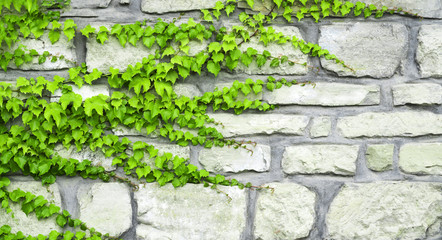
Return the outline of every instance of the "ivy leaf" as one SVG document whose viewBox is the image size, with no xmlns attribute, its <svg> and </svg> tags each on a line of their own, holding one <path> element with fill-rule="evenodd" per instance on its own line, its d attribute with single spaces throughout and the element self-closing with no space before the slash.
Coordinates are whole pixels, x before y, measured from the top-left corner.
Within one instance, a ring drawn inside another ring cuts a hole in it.
<svg viewBox="0 0 442 240">
<path fill-rule="evenodd" d="M 255 0 L 246 0 L 248 5 L 253 9 L 254 1 Z"/>
<path fill-rule="evenodd" d="M 150 49 L 155 42 L 155 37 L 153 36 L 145 37 L 147 36 L 143 37 L 143 43 L 146 47 Z"/>
<path fill-rule="evenodd" d="M 149 79 L 148 78 L 144 78 L 137 74 L 132 80 L 129 84 L 129 89 L 131 89 L 133 88 L 135 93 L 138 95 L 140 94 L 141 90 L 141 88 L 143 88 L 143 92 L 147 92 L 150 88 L 151 87 L 151 83 Z"/>
<path fill-rule="evenodd" d="M 209 52 L 211 52 L 215 51 L 217 54 L 221 49 L 221 44 L 218 42 L 213 42 L 209 44 Z"/>
<path fill-rule="evenodd" d="M 51 42 L 53 44 L 59 40 L 60 36 L 60 32 L 57 30 L 51 30 L 48 35 Z"/>
<path fill-rule="evenodd" d="M 82 35 L 86 36 L 88 39 L 91 33 L 95 33 L 96 29 L 90 26 L 92 25 L 88 24 L 85 28 L 81 30 Z"/>
<path fill-rule="evenodd" d="M 44 114 L 44 116 L 47 121 L 50 121 L 51 118 L 53 118 L 58 128 L 59 126 L 60 128 L 61 119 L 61 115 L 64 114 L 64 109 L 57 103 L 51 103 L 47 105 Z"/>
<path fill-rule="evenodd" d="M 61 215 L 58 215 L 56 219 L 56 223 L 61 227 L 64 227 L 67 223 L 67 218 L 60 214 Z"/>
<path fill-rule="evenodd" d="M 214 74 L 215 76 L 216 77 L 221 69 L 220 65 L 219 64 L 214 62 L 211 60 L 210 60 L 207 65 L 207 67 L 208 71 Z"/>
<path fill-rule="evenodd" d="M 68 92 L 70 93 L 66 93 L 61 96 L 59 101 L 64 111 L 67 107 L 70 103 L 73 103 L 73 108 L 76 110 L 81 106 L 82 102 L 82 96 L 73 92 Z"/>
<path fill-rule="evenodd" d="M 86 101 L 84 103 L 84 110 L 86 115 L 88 116 L 92 116 L 92 111 L 95 110 L 101 117 L 103 114 L 103 109 L 110 110 L 109 104 L 106 101 L 109 97 L 102 94 L 98 94 L 100 95 L 96 96 L 86 99 Z"/>
<path fill-rule="evenodd" d="M 282 1 L 283 0 L 273 0 L 273 1 L 278 7 L 279 8 L 280 8 Z"/>
</svg>

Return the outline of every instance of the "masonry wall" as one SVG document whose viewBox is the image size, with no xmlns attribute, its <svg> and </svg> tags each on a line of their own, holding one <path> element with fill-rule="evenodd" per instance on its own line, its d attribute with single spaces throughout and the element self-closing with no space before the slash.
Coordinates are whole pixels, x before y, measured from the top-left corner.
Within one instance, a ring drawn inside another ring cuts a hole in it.
<svg viewBox="0 0 442 240">
<path fill-rule="evenodd" d="M 105 183 L 77 178 L 59 177 L 56 183 L 47 188 L 29 178 L 15 176 L 11 187 L 43 194 L 101 232 L 125 239 L 373 239 L 442 239 L 442 0 L 366 1 L 372 3 L 382 3 L 391 7 L 401 7 L 421 15 L 423 19 L 401 16 L 387 16 L 383 18 L 328 18 L 316 23 L 309 19 L 289 24 L 277 19 L 273 27 L 287 35 L 295 35 L 307 41 L 318 43 L 354 68 L 355 74 L 327 60 L 307 57 L 290 45 L 270 45 L 266 48 L 274 55 L 285 54 L 291 59 L 308 65 L 257 68 L 253 62 L 250 68 L 240 67 L 234 73 L 224 69 L 217 78 L 207 72 L 192 76 L 176 85 L 175 92 L 189 96 L 198 96 L 217 87 L 229 86 L 234 80 L 265 79 L 268 75 L 313 82 L 317 85 L 284 87 L 273 92 L 265 92 L 256 98 L 281 107 L 264 114 L 250 111 L 237 116 L 230 112 L 216 112 L 211 115 L 225 126 L 219 130 L 227 137 L 256 141 L 252 156 L 246 151 L 227 148 L 180 147 L 158 137 L 146 136 L 133 130 L 122 127 L 115 129 L 114 134 L 151 143 L 159 148 L 190 159 L 192 163 L 213 173 L 221 173 L 241 181 L 271 187 L 275 190 L 243 190 L 233 187 L 219 187 L 226 195 L 200 185 L 189 185 L 176 189 L 171 186 L 159 187 L 156 183 L 140 185 L 138 191 L 123 183 Z M 201 0 L 71 0 L 71 9 L 63 14 L 63 18 L 74 18 L 80 29 L 89 24 L 94 26 L 130 23 L 147 19 L 155 21 L 159 16 L 168 22 L 185 12 L 181 19 L 200 18 L 199 9 L 213 6 L 215 1 Z M 96 68 L 106 73 L 111 65 L 122 70 L 140 60 L 150 52 L 143 46 L 122 48 L 114 38 L 102 45 L 77 33 L 73 43 L 62 40 L 53 46 L 48 39 L 26 41 L 27 45 L 41 51 L 48 51 L 78 62 L 85 62 L 89 70 Z M 10 82 L 21 76 L 29 77 L 61 75 L 66 77 L 69 64 L 48 62 L 42 65 L 32 64 L 0 73 L 0 80 Z M 54 220 L 38 221 L 33 216 L 27 217 L 16 208 L 14 220 L 4 212 L 0 212 L 0 225 L 7 224 L 27 234 L 47 234 L 57 227 Z M 58 149 L 61 156 L 91 160 L 112 170 L 111 159 L 97 152 Z M 75 90 L 85 98 L 99 94 L 111 95 L 113 91 L 104 79 L 91 86 Z M 217 27 L 239 24 L 234 16 L 215 23 Z M 256 0 L 255 11 L 268 12 L 269 6 Z M 241 46 L 265 50 L 263 45 L 252 41 Z M 44 97 L 51 101 L 57 101 L 60 94 Z M 240 2 L 243 11 L 254 13 Z M 194 43 L 199 51 L 207 46 Z"/>
</svg>

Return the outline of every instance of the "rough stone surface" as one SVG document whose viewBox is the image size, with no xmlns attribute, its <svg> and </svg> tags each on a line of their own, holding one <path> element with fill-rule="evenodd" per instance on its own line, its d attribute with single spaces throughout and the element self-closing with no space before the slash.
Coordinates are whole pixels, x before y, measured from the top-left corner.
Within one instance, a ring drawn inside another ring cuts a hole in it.
<svg viewBox="0 0 442 240">
<path fill-rule="evenodd" d="M 239 172 L 247 170 L 252 170 L 257 172 L 261 172 L 268 171 L 270 166 L 271 158 L 271 150 L 269 146 L 261 145 L 256 145 L 256 147 L 250 145 L 246 145 L 248 150 L 241 148 L 236 149 L 232 148 L 220 148 L 204 149 L 200 151 L 199 156 L 199 161 L 203 166 L 207 170 L 213 172 Z M 252 152 L 248 151 L 251 150 Z"/>
<path fill-rule="evenodd" d="M 75 50 L 74 41 L 68 41 L 67 37 L 63 34 L 61 34 L 59 41 L 53 44 L 50 42 L 48 35 L 48 30 L 38 39 L 26 38 L 28 39 L 22 39 L 16 44 L 11 47 L 11 52 L 18 48 L 19 44 L 25 45 L 28 50 L 35 49 L 39 54 L 43 54 L 44 51 L 48 51 L 50 55 L 43 64 L 38 64 L 38 57 L 33 58 L 32 62 L 26 63 L 17 68 L 11 61 L 8 67 L 13 69 L 28 70 L 52 70 L 65 69 L 70 67 L 74 67 L 73 62 L 77 61 Z M 59 57 L 63 55 L 66 60 L 63 60 L 59 60 L 55 62 L 51 62 L 52 55 Z M 65 61 L 67 60 L 72 61 L 71 62 Z"/>
<path fill-rule="evenodd" d="M 202 94 L 198 87 L 192 84 L 175 84 L 173 87 L 173 89 L 178 96 L 186 96 L 190 98 L 196 97 L 197 96 L 201 96 Z"/>
<path fill-rule="evenodd" d="M 442 104 L 442 86 L 438 84 L 428 83 L 424 83 L 420 84 L 401 84 L 393 86 L 392 89 L 393 97 L 394 101 L 394 105 L 417 104 Z"/>
<path fill-rule="evenodd" d="M 272 92 L 266 92 L 264 99 L 266 100 L 271 104 L 286 104 L 309 105 L 334 106 L 359 105 L 375 105 L 380 103 L 380 90 L 379 86 L 373 85 L 358 85 L 335 83 L 316 83 L 315 87 L 308 85 L 305 86 L 295 85 L 291 87 L 283 87 Z"/>
<path fill-rule="evenodd" d="M 71 0 L 70 7 L 75 8 L 73 9 L 82 8 L 107 8 L 109 5 L 111 1 L 112 0 Z"/>
<path fill-rule="evenodd" d="M 96 183 L 88 190 L 84 187 L 79 189 L 77 196 L 79 202 L 80 212 L 80 220 L 84 221 L 89 226 L 93 226 L 98 232 L 107 233 L 112 237 L 117 237 L 119 236 L 130 228 L 132 224 L 132 211 L 130 193 L 126 184 L 122 183 Z"/>
<path fill-rule="evenodd" d="M 343 117 L 338 119 L 337 130 L 345 137 L 351 138 L 360 137 L 379 137 L 402 136 L 418 136 L 435 134 L 433 135 L 442 134 L 442 115 L 435 114 L 430 112 L 420 111 L 422 112 L 397 112 L 391 113 L 379 112 L 381 113 L 370 112 L 364 113 L 354 116 Z"/>
<path fill-rule="evenodd" d="M 394 145 L 392 144 L 378 144 L 376 145 L 368 145 L 366 153 L 366 163 L 368 168 L 374 171 L 379 171 L 377 172 L 383 171 L 392 170 Z"/>
<path fill-rule="evenodd" d="M 218 113 L 209 115 L 217 121 L 223 123 L 224 128 L 218 126 L 218 130 L 222 133 L 224 137 L 228 137 L 240 135 L 257 134 L 266 134 L 266 135 L 278 133 L 296 135 L 302 135 L 308 123 L 309 119 L 307 116 L 275 114 L 249 114 L 235 115 L 231 114 Z"/>
<path fill-rule="evenodd" d="M 419 43 L 416 54 L 416 59 L 419 65 L 422 77 L 442 77 L 442 30 L 440 25 L 422 25 L 419 32 L 418 39 Z M 440 14 L 442 18 L 442 10 L 440 10 Z"/>
<path fill-rule="evenodd" d="M 196 0 L 142 0 L 141 5 L 141 11 L 149 13 L 165 13 L 169 12 L 188 11 L 204 9 L 210 9 L 215 7 L 216 1 Z M 223 3 L 226 0 L 222 0 Z"/>
<path fill-rule="evenodd" d="M 226 195 L 218 192 L 210 188 L 205 188 L 201 185 L 188 184 L 183 187 L 174 189 L 171 184 L 161 187 L 158 184 L 154 183 L 140 187 L 140 190 L 134 193 L 134 197 L 138 207 L 137 214 L 137 219 L 140 223 L 136 230 L 137 239 L 177 239 L 196 240 L 205 239 L 209 240 L 228 239 L 240 239 L 246 223 L 245 215 L 246 211 L 246 192 L 237 188 L 218 186 L 218 188 L 229 196 L 231 200 L 228 199 Z"/>
<path fill-rule="evenodd" d="M 440 226 L 440 218 L 442 215 L 442 184 L 438 183 L 410 182 L 376 182 L 374 183 L 349 183 L 343 186 L 340 191 L 331 204 L 326 221 L 330 239 L 430 239 L 431 235 L 426 234 L 427 229 Z"/>
<path fill-rule="evenodd" d="M 99 96 L 97 95 L 102 94 L 106 96 L 110 96 L 109 93 L 109 89 L 108 85 L 100 84 L 97 84 L 93 85 L 84 85 L 80 88 L 77 87 L 79 86 L 73 85 L 69 85 L 72 86 L 72 90 L 73 92 L 82 96 L 83 101 L 94 96 Z M 59 99 L 62 95 L 62 91 L 59 89 L 55 91 L 53 95 L 51 95 L 51 101 L 54 102 L 58 101 Z"/>
<path fill-rule="evenodd" d="M 48 235 L 52 230 L 61 231 L 61 228 L 56 223 L 56 215 L 47 219 L 38 220 L 35 213 L 31 213 L 27 216 L 21 209 L 20 205 L 13 203 L 10 200 L 11 213 L 7 214 L 5 209 L 0 209 L 0 226 L 8 225 L 12 228 L 11 231 L 15 233 L 21 230 L 26 235 L 36 236 L 39 234 Z M 37 196 L 41 195 L 50 202 L 61 207 L 61 198 L 58 186 L 56 183 L 46 187 L 42 185 L 41 181 L 34 181 L 30 178 L 17 178 L 15 179 L 11 179 L 11 184 L 5 189 L 12 192 L 12 191 L 18 188 L 24 191 L 30 192 Z M 15 214 L 13 219 L 10 214 Z"/>
<path fill-rule="evenodd" d="M 155 44 L 150 50 L 139 41 L 136 46 L 134 46 L 128 43 L 124 48 L 121 46 L 118 39 L 111 36 L 103 45 L 92 38 L 88 38 L 87 45 L 86 64 L 89 72 L 96 68 L 105 74 L 109 74 L 109 68 L 111 67 L 119 69 L 121 73 L 127 70 L 128 65 L 134 65 L 138 62 L 141 62 L 143 58 L 151 54 L 155 54 L 155 51 L 157 48 Z"/>
<path fill-rule="evenodd" d="M 287 147 L 283 155 L 282 164 L 283 171 L 288 174 L 327 174 L 329 173 L 339 175 L 354 175 L 356 170 L 356 163 L 358 155 L 359 146 L 355 145 L 302 145 L 298 146 L 293 146 Z"/>
<path fill-rule="evenodd" d="M 310 136 L 313 138 L 323 137 L 327 137 L 330 133 L 331 129 L 331 118 L 329 117 L 317 117 L 313 119 L 313 121 L 312 125 L 310 129 Z"/>
<path fill-rule="evenodd" d="M 431 174 L 442 175 L 442 143 L 413 143 L 409 144 L 406 144 L 400 148 L 399 165 L 402 171 L 413 174 Z"/>
<path fill-rule="evenodd" d="M 77 148 L 73 145 L 68 149 L 66 149 L 63 145 L 59 144 L 57 145 L 56 145 L 54 149 L 54 153 L 56 153 L 61 157 L 69 159 L 70 158 L 75 159 L 81 162 L 82 161 L 86 159 L 92 162 L 93 165 L 98 166 L 103 166 L 107 172 L 108 171 L 115 170 L 115 166 L 112 166 L 112 162 L 113 158 L 111 157 L 106 157 L 103 152 L 99 149 L 97 149 L 94 153 L 88 146 L 84 146 L 82 150 L 77 152 Z"/>
<path fill-rule="evenodd" d="M 357 76 L 355 77 L 370 76 L 376 78 L 387 78 L 392 76 L 402 64 L 407 52 L 407 48 L 408 34 L 405 26 L 397 23 L 362 23 L 358 22 L 353 24 L 341 23 L 320 27 L 320 32 L 319 45 L 328 50 L 355 70 L 354 72 L 331 60 L 321 59 L 322 66 L 326 69 L 335 72 L 340 76 Z"/>
<path fill-rule="evenodd" d="M 256 49 L 260 55 L 265 50 L 269 51 L 272 57 L 278 57 L 283 55 L 287 56 L 289 60 L 298 63 L 292 66 L 287 63 L 281 64 L 277 67 L 270 67 L 270 59 L 260 68 L 259 68 L 255 60 L 247 67 L 240 62 L 235 70 L 235 71 L 239 72 L 243 72 L 249 74 L 268 74 L 291 75 L 300 75 L 307 74 L 308 70 L 307 66 L 301 65 L 307 63 L 308 58 L 307 55 L 302 53 L 299 49 L 295 49 L 292 45 L 290 41 L 282 44 L 270 43 L 266 46 L 261 42 L 259 42 L 259 38 L 255 37 L 252 37 L 249 42 L 245 42 L 238 47 L 242 51 L 246 51 L 250 47 Z M 298 28 L 292 26 L 290 27 L 280 27 L 272 26 L 276 31 L 274 32 L 282 32 L 286 36 L 295 36 L 302 40 L 302 36 Z"/>
<path fill-rule="evenodd" d="M 391 9 L 396 7 L 396 9 L 401 8 L 405 11 L 407 11 L 413 14 L 417 14 L 422 17 L 429 18 L 442 18 L 442 5 L 440 0 L 422 0 L 418 1 L 412 0 L 350 0 L 354 3 L 358 1 L 363 2 L 367 4 L 373 4 L 379 8 L 385 6 Z"/>
<path fill-rule="evenodd" d="M 266 185 L 274 188 L 274 192 L 268 190 L 260 191 L 256 205 L 256 213 L 254 227 L 254 233 L 255 239 L 265 240 L 284 239 L 289 240 L 303 238 L 308 236 L 315 220 L 315 209 L 316 194 L 305 187 L 294 183 L 271 183 Z"/>
</svg>

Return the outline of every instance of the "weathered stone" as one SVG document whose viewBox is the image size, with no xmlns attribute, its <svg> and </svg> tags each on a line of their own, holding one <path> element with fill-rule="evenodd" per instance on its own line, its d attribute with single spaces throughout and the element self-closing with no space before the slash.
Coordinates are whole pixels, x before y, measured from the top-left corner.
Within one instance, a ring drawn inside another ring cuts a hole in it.
<svg viewBox="0 0 442 240">
<path fill-rule="evenodd" d="M 364 113 L 354 116 L 343 117 L 338 119 L 337 130 L 345 137 L 351 138 L 360 137 L 374 137 L 409 136 L 418 136 L 435 134 L 442 134 L 442 115 L 438 115 L 430 112 L 421 111 L 423 112 L 397 112 L 391 113 L 379 112 L 381 113 L 370 112 Z"/>
<path fill-rule="evenodd" d="M 52 70 L 65 69 L 70 67 L 74 67 L 74 63 L 77 59 L 75 51 L 75 47 L 72 40 L 68 41 L 67 37 L 63 34 L 61 34 L 60 39 L 56 43 L 52 44 L 48 36 L 48 30 L 38 39 L 31 39 L 33 38 L 22 39 L 17 43 L 11 46 L 11 50 L 7 51 L 13 52 L 17 49 L 20 44 L 25 45 L 27 50 L 35 49 L 41 56 L 46 51 L 48 51 L 50 55 L 49 55 L 44 63 L 40 64 L 38 62 L 38 56 L 33 58 L 32 62 L 26 63 L 18 67 L 12 62 L 7 66 L 13 69 L 28 70 Z M 51 60 L 52 56 L 60 57 L 64 55 L 64 59 L 59 59 L 53 63 Z"/>
<path fill-rule="evenodd" d="M 438 84 L 428 83 L 423 83 L 421 84 L 402 84 L 393 86 L 392 90 L 394 102 L 394 105 L 417 104 L 442 104 L 442 86 Z"/>
<path fill-rule="evenodd" d="M 390 170 L 392 170 L 394 145 L 392 144 L 381 144 L 377 145 L 368 145 L 366 153 L 366 163 L 368 168 L 374 171 L 378 171 L 378 172 Z"/>
<path fill-rule="evenodd" d="M 201 96 L 202 94 L 198 87 L 192 84 L 186 84 L 182 83 L 184 84 L 175 84 L 173 87 L 173 89 L 178 96 L 186 96 L 190 98 L 196 97 L 197 96 Z"/>
<path fill-rule="evenodd" d="M 137 203 L 138 208 L 137 217 L 139 223 L 136 230 L 137 239 L 179 239 L 196 240 L 205 239 L 209 240 L 228 239 L 240 239 L 246 223 L 245 212 L 246 214 L 246 192 L 237 188 L 217 186 L 224 193 L 220 193 L 210 188 L 205 188 L 201 185 L 188 184 L 179 188 L 174 188 L 171 184 L 161 187 L 158 184 L 154 183 L 140 187 L 140 190 L 134 193 L 134 197 Z M 230 200 L 226 195 L 230 196 Z"/>
<path fill-rule="evenodd" d="M 406 144 L 401 147 L 399 157 L 399 165 L 402 171 L 407 173 L 418 174 L 431 174 L 442 175 L 442 143 L 412 143 L 410 144 Z"/>
<path fill-rule="evenodd" d="M 260 55 L 265 50 L 269 51 L 272 57 L 278 57 L 283 55 L 287 56 L 290 61 L 296 62 L 296 65 L 291 66 L 287 63 L 280 64 L 278 67 L 270 67 L 270 59 L 264 65 L 259 68 L 255 59 L 247 67 L 240 61 L 235 71 L 239 72 L 243 72 L 249 74 L 268 74 L 291 75 L 300 75 L 307 74 L 308 70 L 308 67 L 303 65 L 307 63 L 308 57 L 307 55 L 302 53 L 299 49 L 294 48 L 294 47 L 290 41 L 282 44 L 270 43 L 266 46 L 261 42 L 259 42 L 259 38 L 255 37 L 251 37 L 250 41 L 245 42 L 239 46 L 239 49 L 244 52 L 250 47 L 256 49 Z M 288 27 L 281 27 L 271 26 L 278 32 L 282 32 L 286 36 L 295 36 L 302 40 L 302 36 L 298 28 L 292 26 Z"/>
<path fill-rule="evenodd" d="M 70 3 L 70 7 L 75 8 L 73 9 L 84 8 L 107 8 L 109 5 L 111 1 L 112 0 L 71 0 Z"/>
<path fill-rule="evenodd" d="M 250 7 L 246 1 L 247 0 L 239 0 L 238 3 L 238 8 L 245 8 L 247 13 L 251 15 L 257 13 L 255 12 L 260 12 L 265 15 L 269 14 L 270 11 L 277 13 L 280 16 L 284 14 L 285 8 L 279 8 L 275 7 L 275 4 L 273 0 L 266 0 L 254 1 L 253 8 L 250 8 Z M 292 8 L 291 6 L 292 11 L 292 15 L 296 15 L 296 11 L 297 13 L 304 5 L 297 1 L 294 1 Z M 309 8 L 313 5 L 311 2 L 307 1 L 306 3 L 306 7 Z M 332 16 L 333 12 L 331 12 Z"/>
<path fill-rule="evenodd" d="M 330 173 L 338 175 L 354 175 L 356 170 L 356 163 L 358 155 L 359 146 L 355 145 L 302 145 L 298 146 L 293 146 L 287 147 L 283 155 L 282 164 L 283 171 L 288 174 L 325 174 Z"/>
<path fill-rule="evenodd" d="M 139 131 L 135 128 L 130 128 L 120 124 L 121 125 L 118 125 L 114 128 L 112 130 L 113 133 L 118 136 L 146 136 L 150 138 L 156 138 L 160 136 L 160 134 L 159 130 L 155 130 L 151 133 L 148 136 L 146 129 L 141 129 L 141 131 Z"/>
<path fill-rule="evenodd" d="M 303 135 L 309 120 L 308 116 L 294 115 L 272 114 L 262 115 L 264 114 L 248 114 L 236 115 L 230 114 L 219 113 L 215 114 L 211 114 L 210 117 L 214 117 L 215 121 L 223 123 L 224 127 L 218 127 L 218 130 L 222 133 L 224 137 L 253 134 L 266 134 L 266 135 L 278 133 L 297 135 Z"/>
<path fill-rule="evenodd" d="M 48 235 L 53 230 L 61 232 L 61 228 L 56 223 L 56 215 L 46 219 L 38 220 L 34 212 L 31 213 L 27 216 L 21 209 L 20 205 L 10 201 L 11 213 L 7 214 L 4 208 L 0 209 L 0 226 L 8 225 L 12 228 L 11 232 L 15 233 L 21 230 L 26 235 L 38 236 L 38 234 Z M 34 181 L 30 178 L 13 178 L 10 185 L 5 189 L 11 192 L 14 190 L 19 188 L 24 191 L 30 192 L 37 196 L 41 195 L 42 196 L 51 203 L 61 207 L 61 197 L 57 183 L 47 186 L 42 186 L 41 181 Z M 12 218 L 11 214 L 14 214 L 14 218 Z"/>
<path fill-rule="evenodd" d="M 77 94 L 81 95 L 84 102 L 87 98 L 90 98 L 94 96 L 99 96 L 97 95 L 102 94 L 106 96 L 110 96 L 109 93 L 109 89 L 108 85 L 101 84 L 99 85 L 84 85 L 80 88 L 77 87 L 79 86 L 73 85 L 69 85 L 72 86 L 72 91 Z M 62 91 L 59 89 L 55 91 L 53 95 L 51 95 L 51 102 L 57 102 L 62 95 Z"/>
<path fill-rule="evenodd" d="M 252 170 L 257 172 L 261 172 L 268 171 L 270 166 L 271 158 L 271 150 L 269 146 L 259 144 L 255 146 L 251 145 L 246 145 L 247 149 L 240 148 L 236 149 L 232 148 L 220 148 L 204 149 L 200 151 L 199 156 L 199 161 L 203 166 L 207 170 L 213 172 L 239 172 L 248 170 Z"/>
<path fill-rule="evenodd" d="M 376 105 L 380 103 L 380 88 L 376 85 L 358 85 L 335 83 L 316 83 L 315 87 L 308 85 L 304 86 L 296 85 L 289 87 L 283 87 L 272 92 L 266 92 L 264 99 L 268 101 L 271 104 L 286 104 L 309 105 L 336 106 L 357 105 Z"/>
<path fill-rule="evenodd" d="M 256 205 L 256 214 L 254 226 L 254 233 L 255 239 L 266 240 L 280 239 L 281 240 L 285 239 L 290 240 L 308 237 L 309 233 L 313 226 L 315 219 L 315 209 L 316 194 L 305 187 L 294 183 L 271 183 L 265 185 L 274 188 L 274 192 L 268 190 L 260 191 L 258 197 Z"/>
<path fill-rule="evenodd" d="M 339 23 L 327 26 L 320 27 L 320 32 L 319 45 L 330 51 L 331 54 L 335 54 L 338 59 L 342 60 L 349 66 L 354 69 L 354 72 L 331 60 L 321 59 L 322 66 L 326 69 L 335 72 L 340 76 L 354 76 L 359 77 L 368 76 L 376 78 L 387 78 L 393 76 L 404 61 L 407 53 L 407 47 L 408 35 L 405 25 L 394 23 L 359 23 Z"/>
<path fill-rule="evenodd" d="M 107 171 L 116 170 L 115 166 L 112 166 L 112 162 L 113 158 L 111 157 L 106 157 L 103 152 L 99 149 L 98 148 L 95 152 L 91 150 L 88 146 L 84 146 L 82 150 L 78 152 L 76 146 L 72 146 L 68 149 L 66 149 L 63 145 L 59 144 L 57 145 L 56 145 L 54 149 L 54 153 L 57 153 L 60 157 L 69 159 L 70 158 L 75 159 L 81 162 L 82 161 L 86 159 L 92 162 L 92 165 L 97 166 L 102 166 Z"/>
<path fill-rule="evenodd" d="M 416 55 L 416 59 L 419 65 L 420 70 L 422 77 L 442 77 L 442 30 L 439 25 L 423 25 L 420 29 L 418 37 L 419 44 L 417 50 Z M 440 14 L 440 17 L 442 17 L 442 10 L 439 10 Z M 439 2 L 439 9 L 441 9 L 442 7 Z"/>
<path fill-rule="evenodd" d="M 120 4 L 130 4 L 130 0 L 120 0 Z"/>
<path fill-rule="evenodd" d="M 204 9 L 210 9 L 216 6 L 216 1 L 196 0 L 142 0 L 141 5 L 141 11 L 149 13 L 160 13 L 175 12 L 188 11 Z M 220 1 L 225 3 L 225 0 Z"/>
<path fill-rule="evenodd" d="M 326 137 L 330 134 L 331 128 L 331 121 L 330 117 L 317 117 L 313 119 L 313 121 L 312 125 L 310 129 L 310 136 L 313 138 L 322 137 Z"/>
<path fill-rule="evenodd" d="M 343 186 L 340 191 L 331 204 L 326 221 L 330 239 L 428 239 L 433 236 L 426 234 L 427 229 L 432 228 L 433 223 L 440 235 L 440 218 L 442 215 L 442 184 L 438 183 L 411 182 L 377 182 L 375 183 L 349 183 Z"/>
<path fill-rule="evenodd" d="M 77 196 L 79 202 L 80 214 L 80 220 L 84 221 L 89 226 L 93 226 L 98 231 L 102 233 L 108 233 L 112 237 L 117 237 L 119 236 L 130 228 L 132 224 L 132 211 L 130 193 L 126 184 L 122 183 L 95 183 L 89 190 L 84 187 L 80 187 Z"/>
<path fill-rule="evenodd" d="M 416 14 L 419 16 L 427 18 L 442 18 L 442 6 L 440 0 L 422 0 L 418 1 L 412 0 L 350 0 L 354 3 L 358 1 L 368 4 L 374 4 L 379 10 L 382 6 L 386 6 L 390 9 L 397 9 L 401 8 L 404 11 L 410 12 L 412 14 Z"/>
<path fill-rule="evenodd" d="M 129 64 L 130 65 L 134 65 L 138 62 L 141 62 L 143 58 L 147 57 L 151 54 L 155 54 L 155 50 L 158 48 L 155 44 L 150 50 L 146 47 L 140 42 L 135 46 L 128 43 L 124 48 L 121 46 L 118 39 L 111 36 L 107 41 L 102 44 L 98 42 L 93 38 L 88 38 L 87 45 L 86 63 L 88 71 L 91 72 L 94 68 L 98 68 L 97 69 L 105 74 L 109 74 L 109 68 L 112 67 L 120 70 L 120 72 L 125 72 Z"/>
</svg>

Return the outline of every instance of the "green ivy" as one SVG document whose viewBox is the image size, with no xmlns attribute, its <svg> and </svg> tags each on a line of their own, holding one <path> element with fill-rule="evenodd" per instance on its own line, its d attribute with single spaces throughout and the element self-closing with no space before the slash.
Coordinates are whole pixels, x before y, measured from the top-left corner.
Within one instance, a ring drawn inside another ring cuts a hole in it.
<svg viewBox="0 0 442 240">
<path fill-rule="evenodd" d="M 0 238 L 5 239 L 107 239 L 108 235 L 103 235 L 44 198 L 18 189 L 9 192 L 10 181 L 6 174 L 19 173 L 41 180 L 44 185 L 54 183 L 57 176 L 78 176 L 105 181 L 116 180 L 126 182 L 136 188 L 139 182 L 157 182 L 160 186 L 170 183 L 177 188 L 188 183 L 203 184 L 216 189 L 217 185 L 236 186 L 242 189 L 255 187 L 249 183 L 245 184 L 218 174 L 214 175 L 189 163 L 187 159 L 167 153 L 162 154 L 152 145 L 140 141 L 132 142 L 127 137 L 121 138 L 108 132 L 119 125 L 135 129 L 147 135 L 159 135 L 180 146 L 199 145 L 207 148 L 229 146 L 248 149 L 245 143 L 225 138 L 214 126 L 218 124 L 207 113 L 209 105 L 213 111 L 230 110 L 238 114 L 249 109 L 260 111 L 274 110 L 275 106 L 247 97 L 259 94 L 265 89 L 269 91 L 297 84 L 305 85 L 311 83 L 268 77 L 265 81 L 248 79 L 243 82 L 234 81 L 232 86 L 205 93 L 199 97 L 178 96 L 173 89 L 175 82 L 206 70 L 217 77 L 222 68 L 235 69 L 239 63 L 248 66 L 255 60 L 259 68 L 270 61 L 270 67 L 300 64 L 286 56 L 273 56 L 267 51 L 260 52 L 250 47 L 243 51 L 240 45 L 256 36 L 265 45 L 290 43 L 293 47 L 312 57 L 322 57 L 335 62 L 353 71 L 351 67 L 318 45 L 298 38 L 285 36 L 271 27 L 265 27 L 280 15 L 290 23 L 294 15 L 299 21 L 306 17 L 312 17 L 317 23 L 322 17 L 358 15 L 381 17 L 386 13 L 399 13 L 412 14 L 398 9 L 378 8 L 359 2 L 355 3 L 332 0 L 275 0 L 272 9 L 265 15 L 261 13 L 251 16 L 243 12 L 237 15 L 242 24 L 228 29 L 215 27 L 212 22 L 223 17 L 228 17 L 236 10 L 237 0 L 218 1 L 213 9 L 202 9 L 202 22 L 189 18 L 187 22 L 177 25 L 176 21 L 168 22 L 159 19 L 151 26 L 147 21 L 124 25 L 116 24 L 109 28 L 102 26 L 95 28 L 89 25 L 79 30 L 72 18 L 60 23 L 60 10 L 70 4 L 68 0 L 2 0 L 0 4 L 0 44 L 8 47 L 1 50 L 0 65 L 5 72 L 11 64 L 19 67 L 36 59 L 40 65 L 48 61 L 66 61 L 76 66 L 68 69 L 69 77 L 55 76 L 51 79 L 18 77 L 15 86 L 0 81 L 0 199 L 2 208 L 12 215 L 10 204 L 20 204 L 22 211 L 27 214 L 33 212 L 39 220 L 53 216 L 60 227 L 72 227 L 76 232 L 67 231 L 63 233 L 53 231 L 47 236 L 26 236 L 21 232 L 13 233 L 10 226 L 5 225 L 0 228 Z M 53 55 L 48 52 L 39 53 L 35 50 L 19 44 L 19 38 L 39 38 L 47 31 L 51 44 L 55 44 L 63 35 L 71 42 L 78 30 L 83 35 L 105 45 L 109 38 L 116 38 L 122 46 L 141 44 L 155 52 L 134 65 L 129 65 L 125 72 L 110 66 L 108 75 L 96 69 L 88 72 L 84 63 L 77 63 L 62 56 Z M 95 165 L 89 160 L 81 160 L 61 157 L 53 150 L 58 143 L 67 148 L 74 146 L 79 151 L 85 148 L 101 152 L 107 157 L 112 157 L 112 166 L 123 169 L 126 176 L 120 176 L 114 171 L 106 171 L 104 167 Z M 85 99 L 72 90 L 72 84 L 81 87 L 104 77 L 110 86 L 119 90 L 108 96 L 100 95 Z M 207 42 L 209 47 L 193 56 L 189 55 L 191 41 Z M 62 94 L 58 102 L 49 102 L 42 97 L 59 90 Z M 253 9 L 254 0 L 246 0 L 247 4 Z M 23 125 L 11 124 L 15 120 L 21 121 Z M 294 5 L 300 7 L 298 12 L 294 12 Z M 26 96 L 25 101 L 16 94 Z"/>
</svg>

